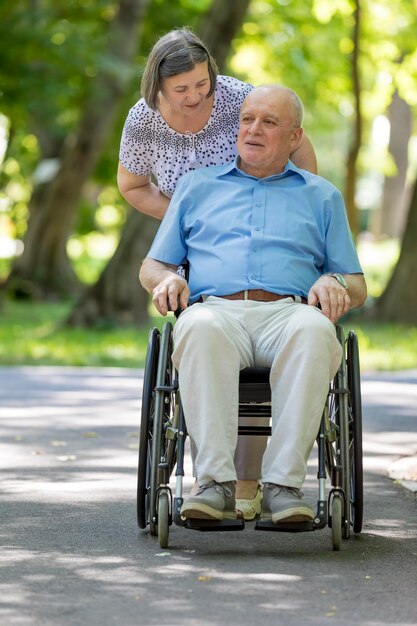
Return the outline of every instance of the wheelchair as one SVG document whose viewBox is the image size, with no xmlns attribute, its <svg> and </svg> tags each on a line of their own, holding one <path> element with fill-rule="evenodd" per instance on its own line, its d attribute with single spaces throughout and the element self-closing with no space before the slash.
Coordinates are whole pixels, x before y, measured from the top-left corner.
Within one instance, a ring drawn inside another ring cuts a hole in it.
<svg viewBox="0 0 417 626">
<path fill-rule="evenodd" d="M 172 524 L 200 531 L 244 530 L 244 519 L 224 520 L 182 519 L 180 512 L 183 501 L 184 454 L 187 432 L 178 384 L 178 377 L 171 360 L 173 348 L 172 323 L 167 321 L 161 333 L 156 327 L 150 331 L 144 374 L 139 442 L 137 493 L 137 522 L 140 529 L 149 528 L 150 534 L 158 537 L 160 548 L 168 548 L 169 528 Z M 255 522 L 255 530 L 282 532 L 302 532 L 330 528 L 333 550 L 340 551 L 342 540 L 361 532 L 363 520 L 363 485 L 362 418 L 358 340 L 354 331 L 349 331 L 346 338 L 342 326 L 336 325 L 337 337 L 343 349 L 343 357 L 339 369 L 330 385 L 316 441 L 318 461 L 318 492 L 316 517 L 313 521 L 275 523 L 260 519 Z M 252 417 L 254 424 L 250 426 L 239 426 L 238 435 L 271 435 L 271 426 L 256 426 L 256 419 L 271 417 L 271 396 L 268 368 L 248 368 L 241 371 L 239 385 L 239 416 Z"/>
</svg>

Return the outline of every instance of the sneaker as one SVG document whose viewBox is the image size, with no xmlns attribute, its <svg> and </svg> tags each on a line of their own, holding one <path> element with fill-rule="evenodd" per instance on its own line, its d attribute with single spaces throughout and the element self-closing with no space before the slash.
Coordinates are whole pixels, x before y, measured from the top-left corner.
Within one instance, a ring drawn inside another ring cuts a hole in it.
<svg viewBox="0 0 417 626">
<path fill-rule="evenodd" d="M 270 519 L 273 523 L 282 522 L 295 522 L 312 521 L 315 517 L 315 513 L 309 506 L 302 502 L 302 492 L 298 489 L 270 483 L 265 483 L 263 490 L 263 509 L 261 515 L 262 519 Z"/>
<path fill-rule="evenodd" d="M 198 492 L 194 495 L 190 496 L 184 503 L 181 509 L 181 515 L 182 519 L 212 519 L 216 520 L 231 519 L 236 519 L 235 504 L 235 483 L 232 481 L 220 483 L 213 481 L 200 486 Z"/>
</svg>

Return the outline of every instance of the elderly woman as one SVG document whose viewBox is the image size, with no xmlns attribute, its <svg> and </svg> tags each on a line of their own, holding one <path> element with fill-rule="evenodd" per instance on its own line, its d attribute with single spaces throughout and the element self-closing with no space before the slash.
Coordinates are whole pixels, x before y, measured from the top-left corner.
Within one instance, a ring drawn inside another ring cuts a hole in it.
<svg viewBox="0 0 417 626">
<path fill-rule="evenodd" d="M 139 211 L 159 219 L 163 218 L 179 178 L 190 170 L 229 162 L 235 158 L 241 104 L 253 86 L 228 76 L 218 75 L 216 64 L 203 42 L 187 28 L 180 28 L 169 32 L 157 41 L 148 58 L 141 84 L 142 97 L 129 112 L 122 135 L 118 173 L 118 183 L 120 191 L 127 201 Z M 239 479 L 236 490 L 236 506 L 245 519 L 252 519 L 261 512 L 260 465 L 267 440 L 259 437 L 240 437 L 235 460 Z M 307 137 L 303 134 L 303 139 L 291 157 L 297 166 L 316 173 L 316 162 L 314 151 Z"/>
</svg>

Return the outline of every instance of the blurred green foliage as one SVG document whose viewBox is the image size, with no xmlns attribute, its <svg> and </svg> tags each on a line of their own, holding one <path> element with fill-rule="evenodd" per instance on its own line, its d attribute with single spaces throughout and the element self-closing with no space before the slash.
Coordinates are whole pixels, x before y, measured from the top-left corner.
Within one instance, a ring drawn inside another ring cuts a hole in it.
<svg viewBox="0 0 417 626">
<path fill-rule="evenodd" d="M 305 127 L 316 148 L 321 174 L 343 189 L 345 172 L 345 159 L 352 129 L 353 101 L 351 69 L 353 18 L 354 3 L 350 0 L 264 0 L 252 2 L 241 36 L 235 42 L 231 66 L 233 73 L 257 84 L 268 82 L 281 82 L 295 89 L 305 103 Z M 403 99 L 413 106 L 417 105 L 417 54 L 416 3 L 410 0 L 364 0 L 360 2 L 361 10 L 360 71 L 361 75 L 364 124 L 364 143 L 360 156 L 361 173 L 365 174 L 371 170 L 382 171 L 387 154 L 381 151 L 370 158 L 371 149 L 370 134 L 375 116 L 385 112 L 397 87 Z"/>
<path fill-rule="evenodd" d="M 33 304 L 18 302 L 8 302 L 3 310 L 0 328 L 0 366 L 42 365 L 143 367 L 146 354 L 149 328 L 91 329 L 80 329 L 66 328 L 63 323 L 71 308 L 71 303 Z M 358 334 L 362 370 L 398 370 L 416 367 L 417 341 L 417 329 L 404 327 L 399 325 L 381 325 L 362 320 L 359 315 L 352 315 L 342 323 L 346 331 L 353 328 Z M 151 323 L 161 328 L 166 320 L 154 313 Z"/>
<path fill-rule="evenodd" d="M 373 300 L 381 295 L 386 285 L 398 259 L 400 251 L 400 246 L 398 241 L 388 239 L 375 242 L 365 237 L 359 240 L 357 247 L 362 267 L 364 271 L 368 289 L 368 300 L 367 305 L 370 306 Z"/>
<path fill-rule="evenodd" d="M 63 323 L 71 308 L 72 303 L 38 304 L 16 303 L 8 302 L 2 313 L 2 322 L 0 326 L 0 362 L 4 365 L 53 365 L 138 367 L 144 362 L 147 346 L 147 334 L 146 329 L 140 332 L 135 329 L 119 329 L 105 332 L 95 329 L 82 330 L 64 328 Z"/>
<path fill-rule="evenodd" d="M 67 328 L 64 323 L 73 306 L 72 302 L 44 304 L 6 301 L 1 311 L 0 326 L 0 365 L 65 365 L 143 367 L 147 346 L 148 327 L 142 328 L 81 329 Z M 360 345 L 362 369 L 391 370 L 414 368 L 417 363 L 417 329 L 398 325 L 376 324 L 366 318 L 367 306 L 363 310 L 353 311 L 342 321 L 346 330 L 353 328 L 357 332 Z M 364 240 L 359 243 L 359 251 L 369 288 L 370 302 L 383 291 L 398 252 L 398 245 L 390 241 L 377 244 Z M 87 282 L 93 282 L 105 261 L 97 255 L 92 257 L 82 254 L 76 258 L 76 268 L 80 276 Z M 166 318 L 159 316 L 151 306 L 151 324 L 162 328 Z"/>
<path fill-rule="evenodd" d="M 64 142 L 71 142 L 90 90 L 95 88 L 95 78 L 101 70 L 127 72 L 130 77 L 130 86 L 120 104 L 120 114 L 78 209 L 74 235 L 82 241 L 86 234 L 93 231 L 114 237 L 124 220 L 126 207 L 117 190 L 115 177 L 121 131 L 128 110 L 140 96 L 140 76 L 149 50 L 160 35 L 174 27 L 186 24 L 195 28 L 210 4 L 210 0 L 183 0 L 173 3 L 168 0 L 151 0 L 142 28 L 142 47 L 134 65 L 123 67 L 104 53 L 109 20 L 113 19 L 118 3 L 114 0 L 70 0 L 64 3 L 57 3 L 53 0 L 41 0 L 31 4 L 24 0 L 17 0 L 12 3 L 0 3 L 0 10 L 0 124 L 6 137 L 6 153 L 0 176 L 0 215 L 7 218 L 7 233 L 11 228 L 13 237 L 21 239 L 25 233 L 28 217 L 28 203 L 34 187 L 48 181 L 59 166 L 58 156 Z M 10 263 L 3 260 L 0 264 L 0 278 L 7 273 Z M 102 215 L 107 206 L 110 218 L 101 219 L 96 216 L 97 209 Z M 2 224 L 0 220 L 0 237 L 2 233 Z"/>
<path fill-rule="evenodd" d="M 125 67 L 105 53 L 108 26 L 117 9 L 117 0 L 67 0 L 64 4 L 52 0 L 16 0 L 0 4 L 0 126 L 6 134 L 6 154 L 0 177 L 0 237 L 3 228 L 14 237 L 22 239 L 28 220 L 28 202 L 35 184 L 47 179 L 59 164 L 57 157 L 64 142 L 71 142 L 90 90 L 95 88 L 95 78 L 100 71 L 125 72 L 130 78 L 130 85 L 120 102 L 120 112 L 93 176 L 85 188 L 69 250 L 79 276 L 90 283 L 114 249 L 120 227 L 125 217 L 126 207 L 117 190 L 115 176 L 121 130 L 128 110 L 140 96 L 140 77 L 148 52 L 159 36 L 176 26 L 187 25 L 195 29 L 211 4 L 211 0 L 150 0 L 141 30 L 141 45 L 134 64 Z M 350 138 L 353 115 L 351 79 L 353 0 L 252 0 L 240 34 L 235 40 L 231 52 L 228 72 L 256 84 L 274 81 L 289 85 L 299 93 L 305 104 L 305 127 L 315 146 L 322 174 L 343 189 L 346 155 Z M 372 147 L 371 128 L 375 116 L 385 112 L 395 88 L 412 107 L 417 106 L 417 49 L 416 4 L 415 0 L 362 0 L 360 55 L 364 124 L 364 143 L 360 155 L 361 172 L 367 182 L 370 172 L 383 172 L 387 167 L 387 152 Z M 9 261 L 0 259 L 0 278 L 7 274 Z"/>
</svg>

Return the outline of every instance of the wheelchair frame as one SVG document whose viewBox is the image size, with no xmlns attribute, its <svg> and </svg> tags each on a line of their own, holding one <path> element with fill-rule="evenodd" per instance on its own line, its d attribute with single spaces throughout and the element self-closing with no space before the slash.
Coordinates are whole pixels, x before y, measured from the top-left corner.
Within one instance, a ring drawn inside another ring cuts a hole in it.
<svg viewBox="0 0 417 626">
<path fill-rule="evenodd" d="M 169 528 L 172 524 L 201 531 L 244 530 L 244 519 L 226 520 L 181 519 L 180 511 L 183 501 L 184 452 L 187 433 L 178 384 L 178 378 L 171 361 L 173 343 L 171 322 L 166 322 L 161 334 L 157 327 L 150 331 L 144 374 L 139 445 L 137 496 L 137 522 L 140 529 L 149 526 L 150 534 L 158 537 L 161 548 L 168 548 Z M 362 416 L 358 343 L 356 334 L 350 330 L 346 339 L 341 326 L 336 325 L 337 337 L 343 349 L 343 357 L 339 369 L 330 385 L 317 438 L 318 462 L 318 497 L 316 518 L 310 522 L 275 523 L 259 520 L 255 522 L 255 530 L 282 532 L 306 532 L 330 527 L 333 550 L 340 550 L 343 539 L 349 539 L 352 531 L 359 534 L 362 529 L 363 511 Z M 239 416 L 249 415 L 254 418 L 271 416 L 268 368 L 249 368 L 241 372 L 239 386 Z M 238 435 L 271 435 L 271 426 L 239 426 Z M 174 493 L 169 483 L 175 469 L 175 488 Z M 327 492 L 328 479 L 331 487 Z"/>
</svg>

